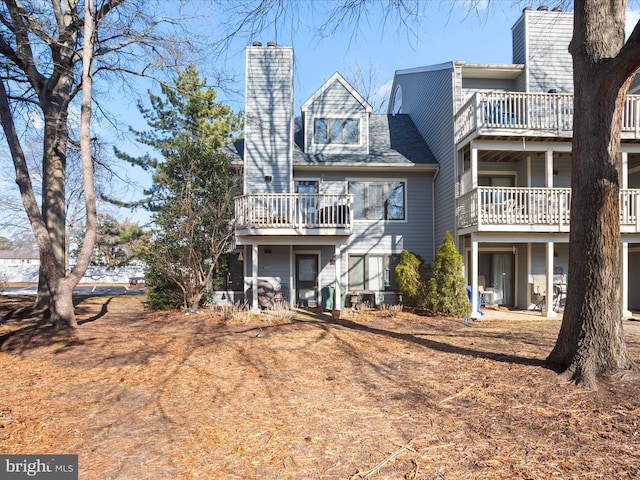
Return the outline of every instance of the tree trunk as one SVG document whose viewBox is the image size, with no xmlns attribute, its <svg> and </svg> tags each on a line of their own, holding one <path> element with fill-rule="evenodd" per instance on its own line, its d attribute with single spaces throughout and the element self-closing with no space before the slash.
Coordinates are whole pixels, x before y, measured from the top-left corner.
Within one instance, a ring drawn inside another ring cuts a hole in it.
<svg viewBox="0 0 640 480">
<path fill-rule="evenodd" d="M 575 95 L 572 152 L 572 190 L 568 289 L 563 321 L 556 345 L 546 361 L 560 369 L 567 379 L 591 388 L 596 386 L 596 376 L 635 367 L 625 345 L 622 323 L 620 273 L 619 154 L 623 103 L 631 78 L 623 78 L 612 59 L 619 53 L 624 41 L 624 2 L 618 2 L 617 11 L 612 5 L 616 2 L 588 1 L 576 3 L 574 15 L 574 34 L 570 48 L 573 59 Z"/>
<path fill-rule="evenodd" d="M 77 328 L 78 324 L 76 319 L 73 298 L 73 290 L 76 283 L 67 278 L 63 280 L 59 278 L 54 280 L 54 287 L 51 293 L 51 299 L 50 320 L 55 327 L 61 329 Z"/>
<path fill-rule="evenodd" d="M 54 253 L 57 273 L 58 278 L 62 278 L 66 272 L 66 254 L 67 250 L 66 233 L 66 198 L 65 194 L 66 176 L 66 153 L 68 138 L 66 119 L 66 113 L 59 112 L 61 105 L 49 105 L 45 110 L 45 118 L 42 184 L 42 215 L 48 230 Z M 47 311 L 51 306 L 50 291 L 43 270 L 40 269 L 38 291 L 35 301 L 34 308 L 39 311 Z M 46 260 L 41 257 L 41 265 Z"/>
</svg>

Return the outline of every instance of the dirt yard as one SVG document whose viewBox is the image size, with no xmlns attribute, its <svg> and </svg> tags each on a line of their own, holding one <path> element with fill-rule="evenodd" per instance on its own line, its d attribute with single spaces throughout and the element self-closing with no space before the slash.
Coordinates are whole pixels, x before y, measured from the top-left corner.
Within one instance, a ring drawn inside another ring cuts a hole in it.
<svg viewBox="0 0 640 480">
<path fill-rule="evenodd" d="M 541 364 L 555 341 L 560 322 L 547 320 L 487 320 L 477 323 L 421 317 L 404 313 L 392 318 L 376 313 L 356 316 L 345 314 L 338 320 L 321 313 L 301 313 L 291 322 L 278 322 L 262 319 L 226 323 L 211 314 L 152 313 L 142 310 L 142 296 L 84 298 L 77 307 L 81 326 L 72 338 L 38 324 L 23 311 L 30 299 L 0 297 L 0 453 L 78 454 L 80 479 L 560 479 L 627 479 L 640 477 L 640 382 L 637 376 L 601 380 L 598 392 L 569 385 Z M 640 322 L 629 320 L 624 325 L 632 355 L 640 362 Z"/>
</svg>

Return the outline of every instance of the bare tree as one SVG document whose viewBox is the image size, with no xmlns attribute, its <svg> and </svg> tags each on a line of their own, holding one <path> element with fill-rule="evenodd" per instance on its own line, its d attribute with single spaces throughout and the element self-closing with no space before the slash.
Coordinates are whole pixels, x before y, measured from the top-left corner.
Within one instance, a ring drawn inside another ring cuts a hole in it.
<svg viewBox="0 0 640 480">
<path fill-rule="evenodd" d="M 379 66 L 371 65 L 365 69 L 357 62 L 355 62 L 351 71 L 348 75 L 347 81 L 362 95 L 372 107 L 374 113 L 381 113 L 385 111 L 390 97 L 390 84 L 383 83 L 380 79 L 380 73 Z"/>
<path fill-rule="evenodd" d="M 168 27 L 161 31 L 162 20 L 150 16 L 151 2 L 116 0 L 102 0 L 93 8 L 82 0 L 42 2 L 37 0 L 3 0 L 0 4 L 0 117 L 13 160 L 22 200 L 39 247 L 41 262 L 41 275 L 47 287 L 40 290 L 51 295 L 47 302 L 54 324 L 66 326 L 76 326 L 72 300 L 72 291 L 89 261 L 79 257 L 73 272 L 65 272 L 66 227 L 67 151 L 70 142 L 69 117 L 70 109 L 79 93 L 93 77 L 113 72 L 144 74 L 166 60 L 158 52 L 172 53 L 181 44 L 169 36 Z M 42 199 L 39 206 L 34 194 L 32 174 L 28 167 L 18 128 L 24 127 L 19 120 L 28 112 L 38 111 L 44 122 L 42 165 Z M 84 196 L 86 204 L 86 243 L 90 244 L 95 233 L 94 208 L 89 189 L 94 184 L 88 161 L 91 155 L 86 145 L 81 148 Z M 89 126 L 90 112 L 84 100 L 80 132 Z M 91 18 L 96 23 L 90 37 L 86 37 L 85 22 Z M 145 63 L 134 70 L 133 60 L 142 57 Z M 93 70 L 81 73 L 89 60 Z M 85 15 L 91 10 L 90 18 Z"/>
</svg>

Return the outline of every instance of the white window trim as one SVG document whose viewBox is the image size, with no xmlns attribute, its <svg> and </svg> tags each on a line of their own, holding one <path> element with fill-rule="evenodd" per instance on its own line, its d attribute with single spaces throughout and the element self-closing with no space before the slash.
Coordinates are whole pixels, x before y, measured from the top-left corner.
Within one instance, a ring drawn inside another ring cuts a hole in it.
<svg viewBox="0 0 640 480">
<path fill-rule="evenodd" d="M 312 117 L 310 124 L 312 145 L 316 148 L 329 149 L 338 149 L 362 147 L 364 143 L 364 129 L 368 127 L 368 123 L 365 127 L 366 118 L 361 115 L 355 115 L 351 116 L 347 115 L 335 115 L 337 114 L 323 115 L 319 114 Z M 358 120 L 358 142 L 354 143 L 324 143 L 316 142 L 315 125 L 316 120 Z"/>
</svg>

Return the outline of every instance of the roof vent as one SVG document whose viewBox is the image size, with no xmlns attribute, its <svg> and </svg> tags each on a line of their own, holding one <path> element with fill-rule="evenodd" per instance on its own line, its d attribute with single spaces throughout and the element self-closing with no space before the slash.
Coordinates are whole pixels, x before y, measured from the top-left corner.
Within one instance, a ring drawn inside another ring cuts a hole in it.
<svg viewBox="0 0 640 480">
<path fill-rule="evenodd" d="M 268 41 L 270 42 L 267 42 L 267 46 L 270 47 L 276 47 L 276 42 L 272 41 Z"/>
<path fill-rule="evenodd" d="M 540 5 L 537 10 L 540 11 L 548 11 L 548 6 L 546 5 Z"/>
<path fill-rule="evenodd" d="M 262 43 L 258 41 L 254 41 L 252 44 L 252 46 L 257 47 L 261 47 L 262 45 Z"/>
<path fill-rule="evenodd" d="M 532 9 L 532 7 L 530 6 L 525 7 L 523 8 L 523 12 L 527 11 L 531 11 Z"/>
<path fill-rule="evenodd" d="M 561 12 L 563 11 L 563 7 L 561 6 L 557 6 L 552 9 L 553 12 Z"/>
</svg>

